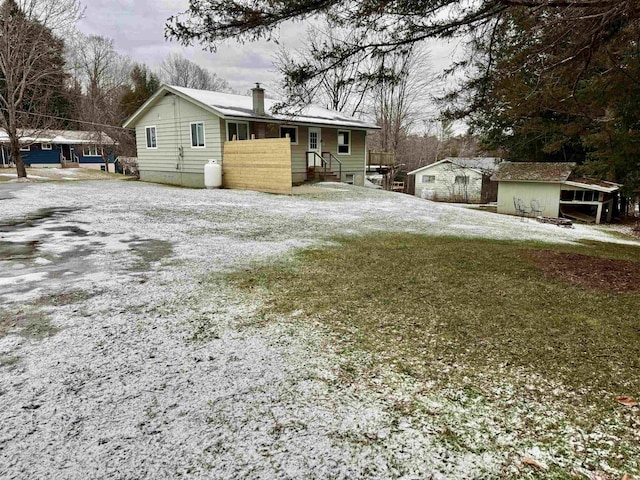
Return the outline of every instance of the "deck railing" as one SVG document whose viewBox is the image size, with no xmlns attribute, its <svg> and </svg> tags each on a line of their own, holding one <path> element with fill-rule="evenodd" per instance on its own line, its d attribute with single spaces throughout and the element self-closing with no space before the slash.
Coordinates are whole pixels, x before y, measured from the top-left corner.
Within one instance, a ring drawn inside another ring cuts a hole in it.
<svg viewBox="0 0 640 480">
<path fill-rule="evenodd" d="M 368 165 L 389 166 L 395 165 L 397 160 L 395 152 L 390 152 L 374 150 L 369 150 L 368 155 Z"/>
</svg>

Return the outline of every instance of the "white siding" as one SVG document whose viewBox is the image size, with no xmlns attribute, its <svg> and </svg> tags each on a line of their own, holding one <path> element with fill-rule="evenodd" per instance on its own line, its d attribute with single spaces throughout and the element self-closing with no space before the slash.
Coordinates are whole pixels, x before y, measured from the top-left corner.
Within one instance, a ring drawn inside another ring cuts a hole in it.
<svg viewBox="0 0 640 480">
<path fill-rule="evenodd" d="M 170 94 L 164 97 L 136 122 L 136 128 L 138 163 L 141 173 L 146 171 L 203 174 L 203 168 L 209 159 L 222 159 L 222 154 L 220 121 L 219 117 L 197 106 L 174 95 Z M 204 122 L 205 134 L 205 148 L 191 148 L 190 124 L 193 122 Z M 147 149 L 145 126 L 157 126 L 157 149 Z"/>
<path fill-rule="evenodd" d="M 445 162 L 429 168 L 418 171 L 415 175 L 415 195 L 421 198 L 440 201 L 475 202 L 481 202 L 482 180 L 482 174 L 471 169 L 462 167 L 448 162 Z M 463 176 L 470 177 L 466 185 L 455 182 L 456 176 Z M 435 181 L 431 183 L 423 182 L 423 176 L 433 176 Z"/>
<path fill-rule="evenodd" d="M 561 184 L 557 183 L 527 182 L 510 182 L 500 181 L 498 187 L 498 213 L 502 213 L 515 215 L 517 213 L 514 206 L 514 198 L 521 199 L 525 206 L 529 208 L 532 200 L 536 200 L 540 205 L 543 210 L 542 215 L 550 217 L 558 217 L 559 213 L 559 208 Z"/>
</svg>

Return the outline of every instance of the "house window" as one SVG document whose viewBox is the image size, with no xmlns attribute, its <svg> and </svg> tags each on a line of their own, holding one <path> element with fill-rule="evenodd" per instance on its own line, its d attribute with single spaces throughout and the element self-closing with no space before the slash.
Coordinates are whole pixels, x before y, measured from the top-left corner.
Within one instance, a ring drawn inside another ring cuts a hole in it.
<svg viewBox="0 0 640 480">
<path fill-rule="evenodd" d="M 455 184 L 463 185 L 467 185 L 469 182 L 469 177 L 467 176 L 455 176 Z"/>
<path fill-rule="evenodd" d="M 150 126 L 145 128 L 146 134 L 146 148 L 149 149 L 156 149 L 157 147 L 157 131 L 155 126 Z"/>
<path fill-rule="evenodd" d="M 561 201 L 573 201 L 574 197 L 574 192 L 571 190 L 561 190 Z"/>
<path fill-rule="evenodd" d="M 235 134 L 237 140 L 247 140 L 249 136 L 249 127 L 248 123 L 244 122 L 227 122 L 227 133 L 228 131 L 227 140 L 232 141 Z"/>
<path fill-rule="evenodd" d="M 420 183 L 435 183 L 435 178 L 437 178 L 433 175 L 422 175 L 422 182 Z"/>
<path fill-rule="evenodd" d="M 52 150 L 52 144 L 50 143 L 41 143 L 41 150 Z"/>
<path fill-rule="evenodd" d="M 20 147 L 20 151 L 30 152 L 29 151 L 31 150 L 31 146 L 29 145 L 24 145 Z"/>
<path fill-rule="evenodd" d="M 194 122 L 190 124 L 191 126 L 191 144 L 192 148 L 201 148 L 205 147 L 205 141 L 204 122 Z"/>
<path fill-rule="evenodd" d="M 338 130 L 338 154 L 349 155 L 350 153 L 350 131 L 346 131 Z"/>
<path fill-rule="evenodd" d="M 101 156 L 98 152 L 98 147 L 94 145 L 87 145 L 83 147 L 83 156 L 87 157 L 90 156 Z"/>
<path fill-rule="evenodd" d="M 296 127 L 287 127 L 281 126 L 280 129 L 280 138 L 285 138 L 288 134 L 290 139 L 293 145 L 297 145 L 298 143 L 297 136 L 298 138 L 298 128 Z"/>
</svg>

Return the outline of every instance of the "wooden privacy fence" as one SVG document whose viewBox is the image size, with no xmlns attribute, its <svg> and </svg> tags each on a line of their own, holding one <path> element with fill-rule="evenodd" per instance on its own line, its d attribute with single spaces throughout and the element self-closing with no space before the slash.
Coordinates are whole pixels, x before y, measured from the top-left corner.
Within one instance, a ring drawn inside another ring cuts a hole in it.
<svg viewBox="0 0 640 480">
<path fill-rule="evenodd" d="M 289 138 L 266 139 L 229 141 L 224 143 L 223 166 L 223 187 L 233 189 L 241 189 L 280 194 L 292 194 L 292 177 L 291 142 Z"/>
</svg>

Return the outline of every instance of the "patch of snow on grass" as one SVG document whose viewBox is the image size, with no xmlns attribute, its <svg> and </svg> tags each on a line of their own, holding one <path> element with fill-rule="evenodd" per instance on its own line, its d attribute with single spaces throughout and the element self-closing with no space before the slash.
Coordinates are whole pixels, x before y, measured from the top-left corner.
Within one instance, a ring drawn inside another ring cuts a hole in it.
<svg viewBox="0 0 640 480">
<path fill-rule="evenodd" d="M 3 279 L 1 285 L 19 287 L 0 293 L 6 306 L 80 290 L 86 297 L 44 309 L 60 332 L 41 341 L 21 341 L 14 336 L 0 337 L 0 353 L 21 358 L 10 368 L 0 367 L 0 439 L 3 451 L 0 478 L 44 478 L 61 471 L 65 478 L 334 478 L 485 478 L 499 476 L 504 454 L 483 450 L 483 443 L 493 435 L 500 435 L 506 447 L 518 442 L 506 432 L 491 431 L 492 406 L 479 403 L 466 410 L 453 400 L 421 397 L 440 421 L 460 422 L 470 434 L 462 439 L 473 448 L 462 451 L 442 441 L 441 425 L 422 417 L 411 419 L 395 413 L 395 406 L 417 395 L 409 381 L 400 378 L 381 384 L 379 391 L 339 382 L 339 357 L 324 344 L 325 336 L 312 325 L 301 326 L 286 319 L 264 325 L 257 314 L 261 305 L 227 286 L 223 274 L 288 254 L 301 247 L 327 244 L 336 235 L 358 235 L 384 231 L 562 242 L 583 240 L 624 241 L 601 230 L 583 226 L 569 230 L 480 211 L 468 210 L 374 190 L 322 184 L 333 193 L 316 198 L 297 196 L 290 197 L 228 190 L 189 190 L 139 183 L 115 182 L 28 185 L 2 204 L 1 220 L 19 218 L 46 207 L 82 207 L 59 219 L 2 234 L 5 241 L 39 241 L 38 253 L 17 278 Z M 154 252 L 152 244 L 136 254 L 134 243 L 146 239 L 171 243 L 172 253 Z M 87 233 L 79 236 L 68 229 L 74 225 Z M 27 286 L 37 293 L 25 298 Z"/>
</svg>

